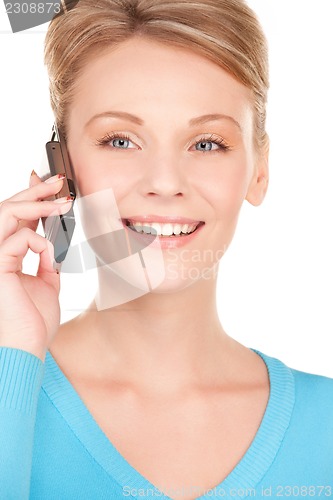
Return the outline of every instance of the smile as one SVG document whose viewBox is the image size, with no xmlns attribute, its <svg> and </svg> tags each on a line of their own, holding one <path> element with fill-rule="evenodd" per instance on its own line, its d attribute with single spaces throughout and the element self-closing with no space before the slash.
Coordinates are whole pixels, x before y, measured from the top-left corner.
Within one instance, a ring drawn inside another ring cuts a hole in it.
<svg viewBox="0 0 333 500">
<path fill-rule="evenodd" d="M 202 222 L 198 222 L 190 224 L 168 223 L 153 222 L 139 221 L 134 221 L 127 219 L 126 222 L 126 226 L 132 230 L 138 233 L 142 233 L 156 235 L 162 237 L 168 237 L 185 236 L 190 234 L 196 231 L 199 226 L 205 224 Z"/>
</svg>

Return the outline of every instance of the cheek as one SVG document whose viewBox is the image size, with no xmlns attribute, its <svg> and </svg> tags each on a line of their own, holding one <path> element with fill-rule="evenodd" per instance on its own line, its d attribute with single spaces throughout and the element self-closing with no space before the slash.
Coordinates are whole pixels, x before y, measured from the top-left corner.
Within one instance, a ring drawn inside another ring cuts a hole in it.
<svg viewBox="0 0 333 500">
<path fill-rule="evenodd" d="M 218 219 L 229 220 L 237 216 L 247 193 L 248 175 L 248 170 L 246 161 L 242 162 L 233 162 L 228 165 L 223 166 L 220 170 L 214 177 L 214 182 L 210 179 L 206 179 L 206 187 L 207 199 L 209 199 L 215 210 Z"/>
<path fill-rule="evenodd" d="M 74 170 L 77 186 L 80 192 L 81 196 L 85 196 L 91 194 L 94 190 L 94 184 L 96 180 L 94 174 L 94 170 L 91 165 L 91 161 L 90 156 L 85 154 L 85 152 L 80 149 L 73 147 L 71 144 L 68 148 L 71 161 Z"/>
<path fill-rule="evenodd" d="M 110 166 L 105 164 L 93 154 L 89 151 L 84 151 L 74 152 L 71 156 L 77 183 L 81 196 L 86 196 L 103 191 L 106 189 L 113 189 L 116 193 L 117 189 L 117 184 L 122 184 L 121 176 L 117 175 L 111 175 Z"/>
</svg>

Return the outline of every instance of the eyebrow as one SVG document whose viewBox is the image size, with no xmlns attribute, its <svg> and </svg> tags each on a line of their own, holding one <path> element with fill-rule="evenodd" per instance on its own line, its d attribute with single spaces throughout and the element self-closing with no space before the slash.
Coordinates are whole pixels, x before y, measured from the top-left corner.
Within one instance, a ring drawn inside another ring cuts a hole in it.
<svg viewBox="0 0 333 500">
<path fill-rule="evenodd" d="M 118 111 L 107 111 L 102 113 L 95 115 L 86 123 L 85 128 L 93 121 L 99 118 L 104 118 L 108 117 L 113 118 L 118 118 L 133 122 L 134 123 L 141 126 L 144 125 L 144 121 L 140 118 L 132 114 L 126 112 Z M 189 126 L 193 127 L 197 125 L 205 124 L 205 123 L 213 121 L 226 120 L 230 121 L 238 127 L 242 132 L 242 129 L 238 121 L 232 117 L 228 115 L 222 114 L 206 114 L 189 120 Z"/>
<path fill-rule="evenodd" d="M 222 114 L 209 114 L 194 118 L 189 121 L 189 125 L 192 126 L 200 125 L 209 122 L 213 121 L 226 120 L 230 121 L 234 124 L 241 130 L 242 130 L 240 125 L 238 121 L 232 117 L 228 115 Z"/>
</svg>

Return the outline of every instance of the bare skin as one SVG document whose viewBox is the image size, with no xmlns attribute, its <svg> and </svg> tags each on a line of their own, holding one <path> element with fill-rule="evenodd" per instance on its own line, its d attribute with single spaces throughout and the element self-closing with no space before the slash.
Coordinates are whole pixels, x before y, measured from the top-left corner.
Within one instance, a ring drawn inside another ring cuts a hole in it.
<svg viewBox="0 0 333 500">
<path fill-rule="evenodd" d="M 170 255 L 163 251 L 166 273 L 164 281 L 152 292 L 110 309 L 98 310 L 94 302 L 83 314 L 61 326 L 50 346 L 50 351 L 106 435 L 132 466 L 163 491 L 178 490 L 171 498 L 189 500 L 218 484 L 228 475 L 245 453 L 257 431 L 265 411 L 269 395 L 269 381 L 266 366 L 258 355 L 230 337 L 222 327 L 216 308 L 216 272 L 204 276 L 205 260 L 185 262 L 181 259 L 181 249 L 175 249 L 180 279 L 172 279 L 169 269 Z M 249 91 L 219 67 L 195 54 L 141 39 L 124 43 L 114 51 L 105 53 L 86 68 L 80 80 L 77 95 L 70 112 L 68 145 L 81 195 L 87 195 L 108 187 L 112 188 L 122 217 L 137 214 L 181 215 L 205 221 L 204 229 L 189 245 L 189 250 L 202 252 L 208 248 L 215 252 L 228 247 L 235 230 L 240 209 L 244 200 L 258 206 L 265 197 L 268 180 L 267 152 L 255 152 L 253 146 L 253 114 Z M 205 135 L 207 142 L 212 135 L 225 139 L 232 149 L 225 153 L 212 141 L 213 150 L 203 153 L 193 147 L 194 141 Z M 127 150 L 121 149 L 112 142 L 106 149 L 96 146 L 95 141 L 112 132 L 127 133 L 130 139 Z M 134 114 L 145 121 L 143 126 L 124 119 L 107 117 L 95 119 L 85 126 L 95 114 L 115 110 Z M 220 113 L 233 117 L 190 127 L 188 120 L 209 113 Z M 107 293 L 112 284 L 104 270 L 98 270 L 102 292 Z M 209 264 L 213 272 L 218 266 L 218 258 Z M 189 272 L 194 266 L 198 272 L 194 280 Z M 188 493 L 191 488 L 197 488 L 195 496 Z"/>
<path fill-rule="evenodd" d="M 127 461 L 154 485 L 167 495 L 178 500 L 191 500 L 220 483 L 232 470 L 243 456 L 255 436 L 263 416 L 269 396 L 269 383 L 266 368 L 259 357 L 229 337 L 225 341 L 225 356 L 220 355 L 220 378 L 217 367 L 215 377 L 211 373 L 203 374 L 185 388 L 175 386 L 174 390 L 155 381 L 158 376 L 163 376 L 162 371 L 157 372 L 152 387 L 144 387 L 141 381 L 135 384 L 123 367 L 132 365 L 127 362 L 114 369 L 114 376 L 108 378 L 95 364 L 95 351 L 102 359 L 96 342 L 89 342 L 88 337 L 93 337 L 84 329 L 89 327 L 89 319 L 81 325 L 77 323 L 76 339 L 72 322 L 62 325 L 56 342 L 50 349 L 64 373 L 76 390 L 101 429 Z M 163 356 L 163 364 L 170 365 L 175 357 L 171 352 L 169 356 Z M 222 371 L 224 376 L 229 372 L 229 380 L 222 380 Z M 145 356 L 143 350 L 142 357 L 146 362 L 149 355 Z"/>
</svg>

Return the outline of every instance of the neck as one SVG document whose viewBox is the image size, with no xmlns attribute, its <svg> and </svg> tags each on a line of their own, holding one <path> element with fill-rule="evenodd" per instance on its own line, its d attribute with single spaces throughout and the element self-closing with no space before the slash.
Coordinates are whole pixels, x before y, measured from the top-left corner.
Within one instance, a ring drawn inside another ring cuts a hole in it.
<svg viewBox="0 0 333 500">
<path fill-rule="evenodd" d="M 222 374 L 221 366 L 226 367 L 230 362 L 231 340 L 221 327 L 216 308 L 216 273 L 212 279 L 202 279 L 176 292 L 150 293 L 108 309 L 99 310 L 94 302 L 83 315 L 78 316 L 78 331 L 85 335 L 87 350 L 87 358 L 97 372 L 97 376 L 104 379 L 117 377 L 130 384 L 141 384 L 139 388 L 160 394 L 183 390 L 189 387 L 210 384 Z M 111 289 L 119 291 L 119 284 L 113 283 Z M 105 290 L 100 290 L 100 295 L 105 296 Z"/>
</svg>

